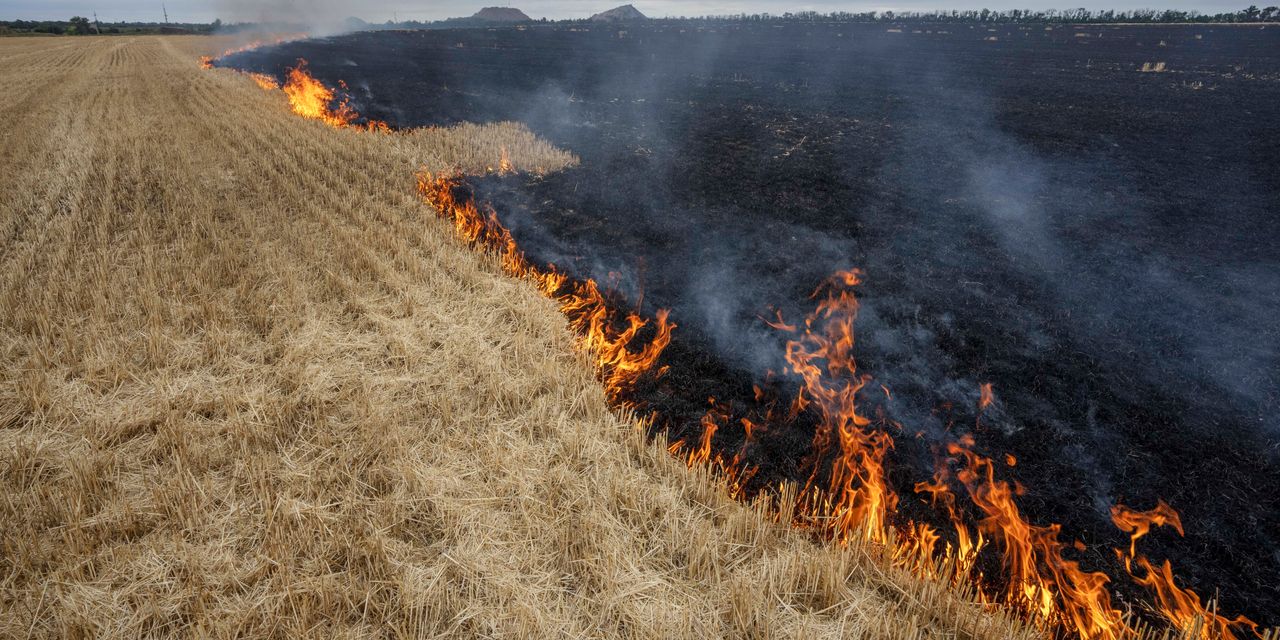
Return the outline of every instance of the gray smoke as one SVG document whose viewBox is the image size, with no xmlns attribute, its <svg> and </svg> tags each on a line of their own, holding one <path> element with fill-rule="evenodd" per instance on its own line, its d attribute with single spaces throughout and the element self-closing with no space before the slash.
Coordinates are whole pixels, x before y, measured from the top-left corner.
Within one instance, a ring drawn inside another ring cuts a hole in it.
<svg viewBox="0 0 1280 640">
<path fill-rule="evenodd" d="M 269 32 L 302 31 L 313 37 L 333 36 L 358 29 L 357 23 L 348 22 L 349 18 L 358 17 L 358 12 L 367 15 L 380 11 L 381 5 L 390 7 L 390 3 L 382 2 L 354 3 L 349 0 L 270 0 L 261 2 L 249 0 L 214 0 L 213 5 L 219 18 L 225 23 L 252 23 L 260 26 L 261 30 Z"/>
</svg>

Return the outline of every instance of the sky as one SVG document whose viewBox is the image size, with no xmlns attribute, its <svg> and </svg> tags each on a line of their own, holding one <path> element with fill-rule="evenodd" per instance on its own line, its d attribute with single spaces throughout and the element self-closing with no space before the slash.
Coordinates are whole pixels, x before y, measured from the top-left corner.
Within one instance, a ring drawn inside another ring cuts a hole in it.
<svg viewBox="0 0 1280 640">
<path fill-rule="evenodd" d="M 275 0 L 267 3 L 246 0 L 56 0 L 0 0 L 0 20 L 25 19 L 66 19 L 76 15 L 92 17 L 95 10 L 102 21 L 163 21 L 162 3 L 167 10 L 170 22 L 210 22 L 218 17 L 225 22 L 252 21 L 263 16 L 313 15 L 318 12 L 339 19 L 351 15 L 374 23 L 392 19 L 425 21 L 469 15 L 485 6 L 516 6 L 534 18 L 582 18 L 629 1 L 650 17 L 766 12 L 779 14 L 790 11 L 859 11 L 959 9 L 1065 8 L 1082 6 L 1094 9 L 1136 9 L 1143 8 L 1197 10 L 1207 13 L 1241 9 L 1251 2 L 1266 4 L 1257 0 L 1162 0 L 1158 2 L 1139 0 L 1116 0 L 1109 2 L 1070 0 L 851 0 L 422 0 Z"/>
</svg>

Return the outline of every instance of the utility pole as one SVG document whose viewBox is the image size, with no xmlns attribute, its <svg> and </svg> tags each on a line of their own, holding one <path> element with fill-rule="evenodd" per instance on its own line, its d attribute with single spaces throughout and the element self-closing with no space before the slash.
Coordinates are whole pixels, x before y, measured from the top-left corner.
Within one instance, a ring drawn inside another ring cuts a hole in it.
<svg viewBox="0 0 1280 640">
<path fill-rule="evenodd" d="M 99 35 L 101 34 L 100 25 L 98 17 L 95 10 L 94 15 L 94 25 L 96 34 Z"/>
<path fill-rule="evenodd" d="M 163 3 L 162 4 L 162 10 L 164 17 L 164 22 L 166 25 L 169 23 L 167 15 L 167 9 Z"/>
</svg>

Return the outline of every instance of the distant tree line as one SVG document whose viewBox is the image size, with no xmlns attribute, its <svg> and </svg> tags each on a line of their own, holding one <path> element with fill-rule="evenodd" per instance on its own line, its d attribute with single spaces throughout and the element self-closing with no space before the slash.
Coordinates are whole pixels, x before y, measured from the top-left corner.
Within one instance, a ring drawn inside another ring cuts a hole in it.
<svg viewBox="0 0 1280 640">
<path fill-rule="evenodd" d="M 1272 6 L 1260 9 L 1255 5 L 1239 11 L 1205 14 L 1197 11 L 1141 9 L 1137 10 L 1091 10 L 1083 8 L 1058 10 L 1039 10 L 1019 9 L 998 11 L 989 9 L 912 12 L 879 11 L 822 13 L 814 11 L 789 12 L 781 14 L 768 13 L 712 15 L 693 17 L 659 18 L 651 21 L 736 23 L 753 22 L 893 23 L 950 23 L 957 24 L 1016 23 L 1075 23 L 1092 24 L 1139 23 L 1162 24 L 1191 23 L 1239 23 L 1280 22 L 1280 8 Z M 392 29 L 408 30 L 452 28 L 470 26 L 490 27 L 499 25 L 469 18 L 454 18 L 433 22 L 410 21 L 370 23 L 362 27 L 369 30 Z M 555 21 L 542 18 L 524 24 L 591 23 L 587 18 Z"/>
<path fill-rule="evenodd" d="M 179 34 L 185 33 L 196 34 L 212 33 L 221 27 L 221 20 L 216 20 L 212 23 L 166 23 L 144 22 L 97 22 L 82 16 L 75 16 L 66 21 L 48 20 L 38 21 L 24 20 L 0 21 L 0 35 L 38 34 L 59 35 L 132 34 L 158 33 Z"/>
<path fill-rule="evenodd" d="M 998 11 L 989 9 L 916 12 L 875 11 L 855 13 L 845 12 L 820 13 L 814 11 L 790 12 L 779 15 L 766 13 L 717 15 L 686 19 L 697 21 L 766 22 L 815 22 L 976 23 L 1083 23 L 1087 24 L 1120 23 L 1237 23 L 1280 22 L 1280 8 L 1270 6 L 1260 9 L 1255 5 L 1239 11 L 1206 14 L 1196 11 L 1143 9 L 1122 11 L 1112 10 L 1095 11 L 1083 8 L 1059 10 L 1040 10 L 1018 9 Z"/>
<path fill-rule="evenodd" d="M 1082 8 L 1058 10 L 992 10 L 988 9 L 915 12 L 878 11 L 821 13 L 814 11 L 789 12 L 781 14 L 768 13 L 712 15 L 693 17 L 659 18 L 653 21 L 734 23 L 767 22 L 875 23 L 954 23 L 965 24 L 1008 23 L 1075 23 L 1092 24 L 1139 23 L 1162 24 L 1191 23 L 1239 23 L 1280 22 L 1280 8 L 1272 6 L 1260 9 L 1256 5 L 1237 11 L 1207 14 L 1196 11 L 1139 9 L 1135 10 L 1093 10 Z M 370 30 L 391 29 L 435 29 L 474 26 L 492 27 L 500 25 L 470 18 L 453 18 L 434 22 L 408 21 L 363 24 L 361 28 Z M 587 18 L 555 21 L 541 18 L 523 24 L 590 23 Z"/>
<path fill-rule="evenodd" d="M 988 9 L 917 12 L 872 11 L 868 12 L 802 12 L 712 15 L 686 18 L 663 18 L 668 21 L 750 23 L 754 22 L 891 23 L 1061 23 L 1084 24 L 1129 23 L 1169 24 L 1184 23 L 1239 23 L 1280 22 L 1280 8 L 1272 5 L 1261 9 L 1253 5 L 1238 11 L 1207 14 L 1196 11 L 1139 9 L 1135 10 L 1091 10 L 1083 8 L 1059 10 L 992 10 Z M 164 33 L 178 34 L 183 33 L 202 34 L 271 28 L 299 31 L 306 30 L 300 25 L 271 25 L 244 23 L 224 26 L 220 20 L 209 23 L 105 22 L 99 24 L 80 15 L 65 21 L 0 21 L 0 35 L 36 34 L 73 35 Z M 352 30 L 375 29 L 434 29 L 467 26 L 495 26 L 491 23 L 473 21 L 466 18 L 430 22 L 410 21 L 370 24 L 353 18 L 348 20 Z M 529 22 L 539 24 L 556 23 L 543 17 Z M 557 21 L 566 23 L 585 22 L 585 19 Z"/>
<path fill-rule="evenodd" d="M 1252 5 L 1242 10 L 1209 14 L 1196 11 L 1139 9 L 1135 10 L 1091 10 L 1086 8 L 1037 10 L 1024 9 L 1002 10 L 983 9 L 916 12 L 873 11 L 856 13 L 840 11 L 825 13 L 806 11 L 773 14 L 767 13 L 711 15 L 691 17 L 657 18 L 650 21 L 696 22 L 749 22 L 896 23 L 957 23 L 964 24 L 1007 23 L 1072 23 L 1095 24 L 1137 23 L 1164 24 L 1189 23 L 1241 23 L 1280 22 L 1280 8 L 1273 6 L 1262 8 Z M 407 21 L 367 24 L 366 29 L 435 29 L 468 26 L 493 27 L 494 23 L 468 18 L 452 18 L 433 22 Z M 550 20 L 542 17 L 523 24 L 590 23 L 589 19 Z"/>
</svg>

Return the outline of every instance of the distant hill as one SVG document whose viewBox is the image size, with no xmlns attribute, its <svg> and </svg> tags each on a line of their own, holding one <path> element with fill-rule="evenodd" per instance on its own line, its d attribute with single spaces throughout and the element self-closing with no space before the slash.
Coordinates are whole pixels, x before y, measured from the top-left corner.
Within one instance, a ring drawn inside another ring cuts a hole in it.
<svg viewBox="0 0 1280 640">
<path fill-rule="evenodd" d="M 590 20 L 594 21 L 615 22 L 646 20 L 646 16 L 629 3 L 591 16 Z"/>
<path fill-rule="evenodd" d="M 371 28 L 371 24 L 357 17 L 352 16 L 346 18 L 339 23 L 339 27 L 342 32 L 352 32 L 369 30 Z"/>
<path fill-rule="evenodd" d="M 522 22 L 531 21 L 531 18 L 522 11 L 517 8 L 511 7 L 484 7 L 469 19 L 488 22 Z"/>
</svg>

